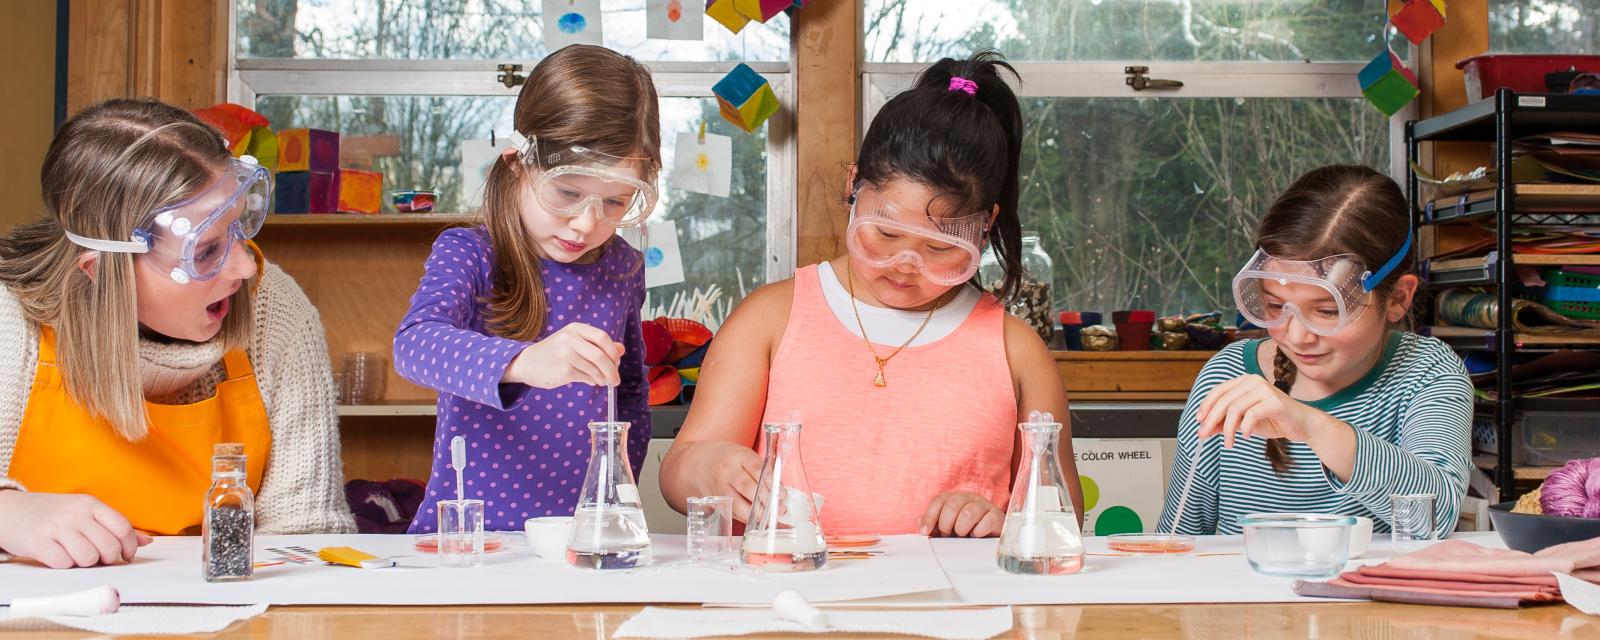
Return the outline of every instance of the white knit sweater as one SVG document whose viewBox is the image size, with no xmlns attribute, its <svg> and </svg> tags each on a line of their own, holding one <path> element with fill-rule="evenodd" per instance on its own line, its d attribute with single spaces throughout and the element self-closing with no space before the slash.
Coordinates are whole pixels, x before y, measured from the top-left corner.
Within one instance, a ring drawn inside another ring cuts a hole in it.
<svg viewBox="0 0 1600 640">
<path fill-rule="evenodd" d="M 257 290 L 254 306 L 256 332 L 248 353 L 265 406 L 272 435 L 272 447 L 256 503 L 257 531 L 263 534 L 320 533 L 354 533 L 356 528 L 343 491 L 341 447 L 331 370 L 320 315 L 294 281 L 277 266 L 267 262 Z M 8 355 L 0 360 L 0 489 L 23 487 L 6 477 L 38 363 L 39 327 L 26 318 L 19 301 L 9 288 L 0 285 L 0 352 Z M 140 339 L 141 376 L 148 400 L 173 404 L 195 402 L 214 395 L 216 385 L 226 377 L 221 343 L 166 344 Z"/>
</svg>

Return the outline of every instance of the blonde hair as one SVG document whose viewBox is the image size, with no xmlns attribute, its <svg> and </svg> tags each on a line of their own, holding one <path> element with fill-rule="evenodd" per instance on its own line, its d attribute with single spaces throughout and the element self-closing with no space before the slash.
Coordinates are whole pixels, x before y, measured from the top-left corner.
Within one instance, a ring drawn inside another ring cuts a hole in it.
<svg viewBox="0 0 1600 640">
<path fill-rule="evenodd" d="M 178 202 L 210 184 L 230 157 L 220 135 L 185 110 L 149 99 L 114 99 L 88 107 L 63 124 L 50 145 L 41 172 L 42 193 L 47 215 L 0 236 L 0 281 L 17 296 L 29 321 L 55 329 L 59 364 L 67 395 L 92 415 L 110 423 L 120 436 L 133 442 L 141 439 L 149 432 L 138 355 L 139 329 L 134 254 L 99 252 L 87 276 L 78 266 L 78 258 L 88 250 L 69 242 L 64 231 L 92 238 L 124 240 L 157 208 Z M 227 314 L 218 337 L 229 350 L 247 345 L 253 330 L 252 286 L 242 286 L 229 302 L 235 313 Z"/>
<path fill-rule="evenodd" d="M 514 112 L 514 125 L 519 134 L 536 139 L 542 149 L 560 149 L 580 145 L 614 156 L 649 158 L 644 172 L 653 181 L 661 166 L 658 100 L 649 70 L 632 58 L 599 46 L 572 45 L 556 51 L 533 68 L 521 90 Z M 501 157 L 492 167 L 487 178 L 481 215 L 495 253 L 494 292 L 485 296 L 487 329 L 502 337 L 526 341 L 539 338 L 549 308 L 542 281 L 541 251 L 529 238 L 520 214 L 519 196 L 526 170 L 516 159 Z"/>
</svg>

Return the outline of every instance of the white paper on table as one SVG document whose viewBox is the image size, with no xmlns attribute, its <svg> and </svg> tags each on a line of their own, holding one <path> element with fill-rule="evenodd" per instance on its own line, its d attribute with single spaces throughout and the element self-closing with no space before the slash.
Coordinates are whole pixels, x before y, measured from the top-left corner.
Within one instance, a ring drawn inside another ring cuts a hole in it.
<svg viewBox="0 0 1600 640">
<path fill-rule="evenodd" d="M 461 161 L 460 165 L 461 187 L 460 196 L 463 210 L 475 209 L 481 205 L 488 173 L 504 150 L 520 148 L 524 138 L 513 133 L 505 137 L 497 136 L 495 140 L 485 139 L 466 139 L 461 142 Z"/>
<path fill-rule="evenodd" d="M 570 45 L 577 44 L 602 45 L 603 37 L 601 8 L 599 0 L 542 0 L 542 19 L 544 40 L 548 52 L 552 53 Z"/>
<path fill-rule="evenodd" d="M 731 137 L 709 133 L 705 134 L 705 143 L 700 145 L 697 132 L 684 132 L 676 135 L 673 170 L 668 179 L 669 186 L 687 191 L 706 194 L 718 197 L 727 197 L 730 191 L 731 179 Z"/>
<path fill-rule="evenodd" d="M 1592 615 L 1600 615 L 1600 586 L 1562 572 L 1552 572 L 1557 579 L 1561 594 L 1565 601 L 1584 613 Z"/>
<path fill-rule="evenodd" d="M 771 609 L 668 609 L 647 607 L 624 622 L 612 637 L 619 638 L 686 638 L 745 635 L 759 633 L 878 633 L 908 635 L 954 640 L 982 640 L 1007 632 L 1013 627 L 1013 615 L 1010 607 L 921 611 L 882 611 L 860 610 L 827 612 L 828 627 L 824 629 L 810 629 L 796 622 L 779 618 Z"/>
<path fill-rule="evenodd" d="M 926 538 L 915 536 L 886 536 L 878 549 L 886 553 L 869 559 L 832 563 L 818 572 L 749 575 L 688 564 L 684 535 L 653 535 L 655 565 L 628 571 L 583 570 L 535 557 L 521 536 L 504 535 L 505 550 L 485 555 L 484 566 L 464 569 L 418 568 L 358 569 L 338 566 L 286 564 L 258 569 L 250 581 L 207 584 L 200 575 L 200 541 L 198 537 L 159 537 L 129 564 L 68 571 L 47 569 L 31 563 L 0 563 L 0 603 L 19 597 L 78 591 L 100 585 L 117 587 L 124 603 L 319 605 L 431 605 L 610 603 L 770 603 L 782 589 L 795 589 L 812 603 L 853 600 L 946 589 L 950 586 Z M 330 546 L 349 546 L 379 556 L 415 555 L 411 535 L 350 535 L 257 536 L 256 549 L 293 546 L 315 549 Z M 272 559 L 262 550 L 258 559 Z"/>
<path fill-rule="evenodd" d="M 647 38 L 652 39 L 677 40 L 703 40 L 705 5 L 704 0 L 646 0 L 646 18 Z"/>
<path fill-rule="evenodd" d="M 1098 489 L 1098 498 L 1095 504 L 1085 506 L 1084 535 L 1089 536 L 1136 532 L 1154 532 L 1163 506 L 1164 494 L 1161 443 L 1153 439 L 1127 439 L 1073 438 L 1073 447 L 1080 483 L 1094 482 Z M 1126 527 L 1105 527 L 1099 525 L 1114 523 L 1125 524 L 1136 517 L 1141 527 L 1131 531 Z M 1179 469 L 1175 471 L 1181 477 L 1187 469 Z"/>
<path fill-rule="evenodd" d="M 114 635 L 159 634 L 163 635 L 209 633 L 220 632 L 236 622 L 258 616 L 269 607 L 265 604 L 243 606 L 123 606 L 116 613 L 87 616 L 58 616 L 19 618 L 11 618 L 7 607 L 0 607 L 0 631 L 51 631 L 65 628 Z M 78 571 L 96 571 L 93 569 L 83 569 Z"/>
<path fill-rule="evenodd" d="M 682 257 L 677 239 L 675 223 L 672 219 L 647 224 L 642 235 L 637 228 L 621 230 L 621 234 L 633 246 L 644 254 L 646 286 L 650 288 L 680 283 L 685 280 Z"/>
</svg>

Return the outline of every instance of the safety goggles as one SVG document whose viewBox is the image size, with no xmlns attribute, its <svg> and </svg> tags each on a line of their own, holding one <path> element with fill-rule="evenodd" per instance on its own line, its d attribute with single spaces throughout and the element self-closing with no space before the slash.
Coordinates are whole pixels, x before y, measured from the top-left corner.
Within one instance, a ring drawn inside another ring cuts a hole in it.
<svg viewBox="0 0 1600 640">
<path fill-rule="evenodd" d="M 1398 265 L 1410 249 L 1411 242 L 1409 234 L 1398 252 L 1376 272 L 1369 271 L 1357 257 L 1347 254 L 1306 261 L 1279 259 L 1259 249 L 1233 279 L 1232 290 L 1240 313 L 1251 323 L 1264 328 L 1278 327 L 1292 316 L 1313 333 L 1324 336 L 1334 335 L 1358 320 L 1371 303 L 1371 293 Z"/>
<path fill-rule="evenodd" d="M 847 246 L 853 259 L 875 268 L 891 268 L 901 264 L 909 264 L 931 281 L 943 286 L 954 286 L 968 281 L 976 272 L 980 263 L 984 237 L 990 216 L 987 211 L 949 218 L 935 217 L 923 211 L 903 210 L 886 201 L 871 189 L 861 189 L 851 199 L 851 219 L 846 231 Z"/>
<path fill-rule="evenodd" d="M 270 205 L 271 175 L 254 157 L 246 155 L 231 160 L 223 174 L 208 187 L 193 197 L 152 211 L 146 221 L 133 231 L 128 242 L 81 237 L 68 231 L 66 235 L 74 244 L 96 251 L 143 254 L 143 260 L 151 260 L 169 271 L 170 277 L 179 284 L 212 279 L 223 269 L 234 245 L 254 237 L 265 222 Z"/>
<path fill-rule="evenodd" d="M 613 226 L 627 227 L 641 225 L 652 212 L 659 194 L 653 182 L 640 179 L 651 163 L 648 158 L 612 156 L 583 146 L 575 146 L 554 150 L 540 150 L 537 138 L 530 136 L 521 154 L 523 165 L 539 170 L 533 186 L 537 202 L 547 211 L 556 216 L 574 218 L 592 210 L 598 219 Z"/>
</svg>

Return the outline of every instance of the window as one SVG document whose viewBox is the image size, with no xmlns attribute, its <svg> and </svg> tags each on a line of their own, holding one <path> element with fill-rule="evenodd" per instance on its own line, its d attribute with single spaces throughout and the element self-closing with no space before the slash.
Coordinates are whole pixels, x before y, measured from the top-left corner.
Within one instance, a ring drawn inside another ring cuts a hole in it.
<svg viewBox="0 0 1600 640">
<path fill-rule="evenodd" d="M 1346 2 L 1243 0 L 1148 1 L 1142 0 L 1020 0 L 984 2 L 869 0 L 864 19 L 868 57 L 865 123 L 889 97 L 909 86 L 926 62 L 992 47 L 1006 54 L 1019 71 L 1025 126 L 1022 166 L 1021 214 L 1024 231 L 1038 234 L 1054 264 L 1053 307 L 1092 311 L 1147 308 L 1170 314 L 1233 310 L 1230 279 L 1251 250 L 1254 224 L 1279 191 L 1305 170 L 1331 163 L 1362 164 L 1395 171 L 1403 112 L 1392 123 L 1363 99 L 1353 76 L 1381 49 L 1384 5 L 1381 1 Z M 1148 65 L 1150 77 L 1183 81 L 1182 89 L 1133 91 L 1125 82 L 1127 65 Z M 1403 38 L 1391 40 L 1402 57 L 1408 53 Z"/>
<path fill-rule="evenodd" d="M 466 212 L 460 172 L 462 141 L 508 134 L 517 91 L 496 81 L 498 63 L 521 63 L 525 72 L 543 55 L 539 0 L 239 0 L 234 6 L 235 46 L 229 100 L 253 107 L 268 117 L 275 129 L 313 127 L 340 131 L 344 138 L 380 143 L 371 168 L 385 173 L 385 190 L 439 189 L 439 212 Z M 708 20 L 704 42 L 645 40 L 642 0 L 604 3 L 606 45 L 640 59 L 652 70 L 660 97 L 663 151 L 662 198 L 653 220 L 674 220 L 684 260 L 685 283 L 650 289 L 650 307 L 668 306 L 677 294 L 718 287 L 727 303 L 768 280 L 787 277 L 793 268 L 793 152 L 789 118 L 781 112 L 753 135 L 739 131 L 721 118 L 709 88 L 740 60 L 747 60 L 771 82 L 782 103 L 791 105 L 787 21 L 779 18 L 767 25 L 751 24 L 737 36 Z M 668 188 L 677 133 L 696 130 L 703 120 L 708 131 L 734 137 L 731 196 L 716 198 Z"/>
<path fill-rule="evenodd" d="M 1600 0 L 1492 0 L 1489 5 L 1490 50 L 1494 52 L 1600 54 Z"/>
</svg>

